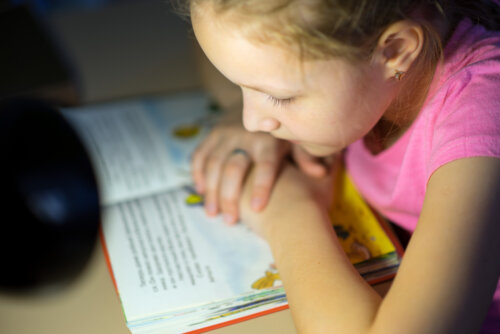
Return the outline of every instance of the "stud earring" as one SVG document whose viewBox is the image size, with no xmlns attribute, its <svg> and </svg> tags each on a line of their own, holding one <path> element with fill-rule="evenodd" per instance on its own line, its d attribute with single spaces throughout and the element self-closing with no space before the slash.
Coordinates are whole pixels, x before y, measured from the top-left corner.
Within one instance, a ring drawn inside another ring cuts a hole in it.
<svg viewBox="0 0 500 334">
<path fill-rule="evenodd" d="M 394 78 L 399 81 L 400 81 L 405 74 L 405 72 L 403 71 L 395 70 L 395 73 Z"/>
</svg>

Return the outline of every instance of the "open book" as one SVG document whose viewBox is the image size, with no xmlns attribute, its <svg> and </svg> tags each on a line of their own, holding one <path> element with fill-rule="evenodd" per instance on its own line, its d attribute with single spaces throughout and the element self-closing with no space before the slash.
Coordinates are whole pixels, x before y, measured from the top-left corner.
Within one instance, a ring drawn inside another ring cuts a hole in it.
<svg viewBox="0 0 500 334">
<path fill-rule="evenodd" d="M 191 185 L 189 169 L 190 154 L 218 118 L 220 113 L 203 93 L 193 92 L 162 97 L 135 99 L 62 110 L 63 114 L 77 129 L 88 149 L 95 166 L 100 188 L 102 207 L 102 240 L 115 286 L 120 298 L 128 327 L 134 333 L 197 333 L 286 308 L 287 300 L 268 245 L 241 223 L 231 227 L 224 225 L 222 218 L 206 218 L 203 208 L 203 198 L 196 193 Z M 362 275 L 371 283 L 392 277 L 397 269 L 401 254 L 391 233 L 363 202 L 343 172 L 336 190 L 339 200 L 333 206 L 332 217 L 333 225 L 347 253 Z"/>
</svg>

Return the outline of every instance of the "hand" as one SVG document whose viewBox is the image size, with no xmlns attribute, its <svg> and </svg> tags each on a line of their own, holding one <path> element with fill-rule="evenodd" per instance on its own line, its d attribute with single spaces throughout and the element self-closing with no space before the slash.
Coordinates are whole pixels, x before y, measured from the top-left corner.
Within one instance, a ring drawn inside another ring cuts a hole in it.
<svg viewBox="0 0 500 334">
<path fill-rule="evenodd" d="M 327 213 L 332 202 L 333 190 L 333 176 L 336 175 L 336 169 L 331 167 L 323 177 L 312 177 L 303 173 L 295 166 L 287 162 L 278 176 L 270 197 L 269 202 L 265 209 L 258 213 L 251 209 L 251 186 L 252 180 L 255 176 L 255 171 L 251 171 L 248 180 L 243 188 L 243 192 L 240 204 L 240 211 L 243 222 L 265 239 L 267 239 L 271 228 L 279 225 L 284 226 L 288 216 L 296 217 L 301 215 L 307 217 L 309 210 L 319 210 Z"/>
<path fill-rule="evenodd" d="M 292 156 L 294 161 L 300 169 L 307 175 L 320 178 L 321 177 L 326 176 L 328 172 L 329 172 L 337 154 L 332 155 L 328 157 L 322 158 L 318 158 L 311 155 L 307 152 L 299 145 L 294 144 L 292 147 Z"/>
<path fill-rule="evenodd" d="M 205 210 L 208 215 L 212 216 L 222 212 L 227 223 L 231 224 L 237 222 L 239 215 L 238 204 L 242 185 L 249 169 L 253 165 L 255 172 L 255 176 L 252 181 L 252 208 L 257 211 L 262 210 L 266 204 L 278 170 L 285 155 L 290 152 L 290 143 L 275 138 L 268 134 L 262 133 L 253 133 L 246 131 L 239 123 L 225 123 L 215 128 L 193 154 L 192 161 L 192 173 L 195 185 L 198 192 L 205 195 Z M 239 149 L 246 153 L 234 153 L 234 149 Z"/>
<path fill-rule="evenodd" d="M 252 209 L 258 212 L 265 208 L 278 170 L 285 155 L 291 152 L 294 160 L 302 171 L 311 176 L 322 177 L 327 174 L 333 158 L 319 159 L 310 155 L 299 146 L 277 139 L 266 133 L 253 133 L 246 131 L 238 122 L 229 122 L 215 128 L 193 154 L 192 161 L 192 172 L 195 185 L 198 192 L 205 195 L 205 210 L 208 216 L 213 216 L 222 211 L 228 224 L 234 224 L 240 216 L 238 206 L 243 182 L 251 165 L 255 168 L 255 176 L 252 182 Z M 235 149 L 243 150 L 244 154 L 235 154 Z"/>
</svg>

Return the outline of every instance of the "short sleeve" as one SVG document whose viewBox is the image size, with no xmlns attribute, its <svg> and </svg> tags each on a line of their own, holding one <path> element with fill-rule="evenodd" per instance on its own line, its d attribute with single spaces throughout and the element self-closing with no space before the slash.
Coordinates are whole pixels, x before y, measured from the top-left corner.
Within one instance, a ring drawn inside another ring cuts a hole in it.
<svg viewBox="0 0 500 334">
<path fill-rule="evenodd" d="M 473 64 L 463 69 L 449 78 L 446 88 L 446 96 L 443 102 L 442 108 L 434 123 L 428 172 L 428 177 L 439 167 L 454 160 L 471 157 L 500 157 L 500 59 Z"/>
</svg>

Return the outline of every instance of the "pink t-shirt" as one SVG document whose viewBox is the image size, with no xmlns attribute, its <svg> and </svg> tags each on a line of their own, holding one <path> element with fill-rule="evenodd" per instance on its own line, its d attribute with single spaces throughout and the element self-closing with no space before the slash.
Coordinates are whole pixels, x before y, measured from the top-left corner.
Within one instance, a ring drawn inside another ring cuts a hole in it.
<svg viewBox="0 0 500 334">
<path fill-rule="evenodd" d="M 361 139 L 347 148 L 346 161 L 347 168 L 354 182 L 367 201 L 379 212 L 390 220 L 410 231 L 414 231 L 421 211 L 428 181 L 433 172 L 441 166 L 456 159 L 484 156 L 489 157 L 500 157 L 500 32 L 487 31 L 482 26 L 474 25 L 466 18 L 458 26 L 445 47 L 443 63 L 439 66 L 432 84 L 432 89 L 420 113 L 409 129 L 392 146 L 374 156 L 366 147 Z M 489 316 L 496 316 L 496 325 L 489 319 L 485 325 L 493 325 L 500 334 L 500 285 L 499 283 Z"/>
</svg>

